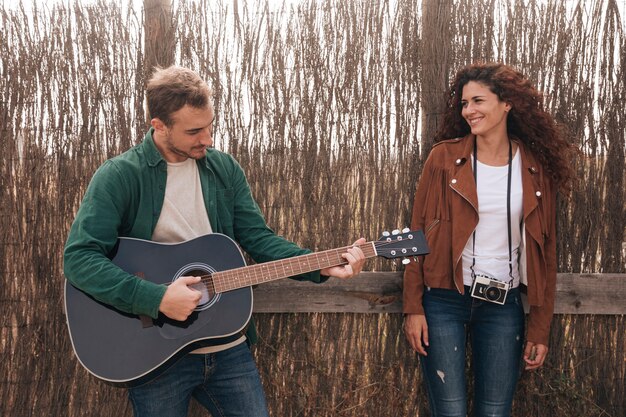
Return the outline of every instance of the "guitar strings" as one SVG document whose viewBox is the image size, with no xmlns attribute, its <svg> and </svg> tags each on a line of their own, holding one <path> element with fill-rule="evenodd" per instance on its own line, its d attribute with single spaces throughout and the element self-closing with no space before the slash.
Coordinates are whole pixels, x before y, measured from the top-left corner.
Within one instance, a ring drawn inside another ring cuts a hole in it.
<svg viewBox="0 0 626 417">
<path fill-rule="evenodd" d="M 201 281 L 210 292 L 214 294 L 283 278 L 320 269 L 326 266 L 344 265 L 348 262 L 340 256 L 353 246 L 346 246 L 340 248 L 264 263 L 227 270 L 201 276 Z M 403 241 L 399 240 L 392 240 L 388 241 L 372 241 L 358 246 L 366 253 L 366 258 L 377 256 L 376 251 L 372 252 L 372 248 L 382 248 Z M 216 277 L 225 289 L 216 289 Z M 317 261 L 315 267 L 311 267 L 311 260 Z M 302 267 L 304 259 L 307 263 L 306 267 Z M 249 281 L 242 283 L 242 277 Z M 282 267 L 282 272 L 278 269 Z M 297 269 L 293 267 L 301 267 Z"/>
</svg>

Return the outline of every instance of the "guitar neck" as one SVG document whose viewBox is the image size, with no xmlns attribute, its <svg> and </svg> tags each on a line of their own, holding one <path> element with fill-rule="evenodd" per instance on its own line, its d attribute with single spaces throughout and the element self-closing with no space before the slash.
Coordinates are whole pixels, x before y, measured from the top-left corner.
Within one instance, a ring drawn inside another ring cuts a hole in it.
<svg viewBox="0 0 626 417">
<path fill-rule="evenodd" d="M 350 246 L 293 257 L 281 260 L 264 263 L 213 273 L 211 277 L 215 293 L 219 293 L 277 280 L 334 266 L 343 265 L 348 263 L 341 255 L 347 252 Z M 367 242 L 359 246 L 367 259 L 377 255 L 374 242 Z"/>
</svg>

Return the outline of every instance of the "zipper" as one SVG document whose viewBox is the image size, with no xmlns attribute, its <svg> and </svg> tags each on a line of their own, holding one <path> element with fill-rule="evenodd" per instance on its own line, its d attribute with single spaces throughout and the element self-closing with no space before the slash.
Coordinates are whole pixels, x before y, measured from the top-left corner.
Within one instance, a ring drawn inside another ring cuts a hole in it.
<svg viewBox="0 0 626 417">
<path fill-rule="evenodd" d="M 439 219 L 435 219 L 426 229 L 424 233 L 425 233 L 425 235 L 437 225 L 440 221 Z"/>
<path fill-rule="evenodd" d="M 473 202 L 468 199 L 465 195 L 458 190 L 452 185 L 449 185 L 454 191 L 468 202 L 474 208 L 476 212 L 478 212 L 478 208 L 475 206 Z"/>
</svg>

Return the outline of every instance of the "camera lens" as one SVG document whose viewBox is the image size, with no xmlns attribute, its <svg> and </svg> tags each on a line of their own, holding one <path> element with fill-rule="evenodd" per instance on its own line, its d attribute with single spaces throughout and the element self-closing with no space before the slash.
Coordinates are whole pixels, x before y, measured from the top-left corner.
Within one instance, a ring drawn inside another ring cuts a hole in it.
<svg viewBox="0 0 626 417">
<path fill-rule="evenodd" d="M 490 301 L 495 301 L 499 299 L 501 295 L 501 291 L 499 288 L 493 287 L 488 287 L 485 291 L 485 298 Z"/>
</svg>

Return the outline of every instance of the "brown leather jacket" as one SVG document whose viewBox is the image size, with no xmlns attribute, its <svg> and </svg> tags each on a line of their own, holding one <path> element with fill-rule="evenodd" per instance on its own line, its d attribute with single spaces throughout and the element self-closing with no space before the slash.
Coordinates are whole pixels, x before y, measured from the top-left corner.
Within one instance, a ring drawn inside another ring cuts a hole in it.
<svg viewBox="0 0 626 417">
<path fill-rule="evenodd" d="M 462 263 L 462 252 L 478 222 L 478 201 L 471 163 L 471 157 L 475 139 L 474 134 L 461 138 L 443 141 L 434 145 L 426 162 L 417 189 L 413 208 L 411 230 L 423 229 L 430 249 L 430 254 L 407 266 L 404 274 L 403 309 L 404 314 L 424 314 L 422 298 L 425 287 L 455 289 L 464 294 Z M 528 324 L 527 340 L 547 345 L 554 304 L 556 281 L 556 239 L 555 232 L 556 192 L 552 183 L 531 153 L 526 151 L 522 143 L 514 138 L 520 152 L 522 169 L 524 231 L 521 236 L 524 242 L 520 257 L 520 273 L 522 282 L 527 282 L 527 292 L 530 309 Z"/>
</svg>

